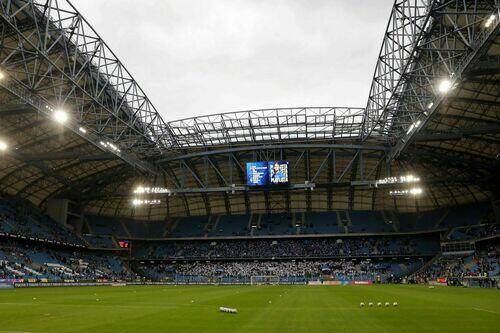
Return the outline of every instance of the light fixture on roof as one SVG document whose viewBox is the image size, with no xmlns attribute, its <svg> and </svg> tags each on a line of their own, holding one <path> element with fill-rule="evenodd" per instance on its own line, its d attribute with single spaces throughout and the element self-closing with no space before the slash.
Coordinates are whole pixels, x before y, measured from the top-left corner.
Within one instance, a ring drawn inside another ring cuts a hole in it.
<svg viewBox="0 0 500 333">
<path fill-rule="evenodd" d="M 400 196 L 405 196 L 409 194 L 414 195 L 419 195 L 423 193 L 423 191 L 422 189 L 417 187 L 417 188 L 406 189 L 402 190 L 393 190 L 389 191 L 389 193 L 390 195 L 395 197 Z"/>
<path fill-rule="evenodd" d="M 431 109 L 434 105 L 435 104 L 431 101 L 427 106 L 427 109 Z"/>
<path fill-rule="evenodd" d="M 169 194 L 172 192 L 169 189 L 161 187 L 147 187 L 139 186 L 132 192 L 135 194 Z"/>
<path fill-rule="evenodd" d="M 420 178 L 411 174 L 407 175 L 405 175 L 397 177 L 388 177 L 381 179 L 375 181 L 376 185 L 385 185 L 396 184 L 415 183 L 420 182 Z"/>
<path fill-rule="evenodd" d="M 66 111 L 59 109 L 54 111 L 53 116 L 54 120 L 59 123 L 62 124 L 66 123 L 68 121 L 69 117 L 68 113 Z"/>
<path fill-rule="evenodd" d="M 134 191 L 134 193 L 138 194 L 142 194 L 145 193 L 145 188 L 141 186 L 138 186 Z"/>
<path fill-rule="evenodd" d="M 495 19 L 496 18 L 495 14 L 493 14 L 486 20 L 485 25 L 486 26 L 484 27 L 489 28 Z"/>
<path fill-rule="evenodd" d="M 79 131 L 84 134 L 88 133 L 87 132 L 87 130 L 83 127 L 79 127 Z"/>
<path fill-rule="evenodd" d="M 8 149 L 8 145 L 5 141 L 1 140 L 0 141 L 0 151 L 6 151 Z"/>
<path fill-rule="evenodd" d="M 111 142 L 109 141 L 100 141 L 99 143 L 102 147 L 106 148 L 110 151 L 117 153 L 121 153 L 121 152 L 120 148 Z"/>
<path fill-rule="evenodd" d="M 452 87 L 452 82 L 448 79 L 443 79 L 438 85 L 438 91 L 443 94 L 447 93 Z"/>
<path fill-rule="evenodd" d="M 410 194 L 414 195 L 418 195 L 422 194 L 423 190 L 420 188 L 414 188 L 410 189 Z"/>
<path fill-rule="evenodd" d="M 1 71 L 0 72 L 0 79 L 1 81 L 4 77 L 5 79 L 5 74 Z"/>
<path fill-rule="evenodd" d="M 133 206 L 146 205 L 156 205 L 161 203 L 161 200 L 157 199 L 150 199 L 152 200 L 146 199 L 134 199 L 132 200 L 132 204 Z"/>
<path fill-rule="evenodd" d="M 421 122 L 422 121 L 418 120 L 417 121 L 411 124 L 407 131 L 407 135 L 409 135 L 412 131 L 420 126 Z"/>
</svg>

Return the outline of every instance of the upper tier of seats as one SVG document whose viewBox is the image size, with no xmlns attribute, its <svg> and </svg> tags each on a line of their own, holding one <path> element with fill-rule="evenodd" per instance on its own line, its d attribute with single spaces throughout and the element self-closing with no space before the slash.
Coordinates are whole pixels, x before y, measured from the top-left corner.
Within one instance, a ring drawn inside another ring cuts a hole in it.
<svg viewBox="0 0 500 333">
<path fill-rule="evenodd" d="M 474 252 L 467 253 L 443 254 L 423 271 L 419 272 L 416 278 L 424 278 L 430 280 L 434 280 L 441 277 L 465 277 L 484 276 L 495 277 L 500 274 L 500 267 L 498 254 L 500 251 L 500 247 L 497 243 L 496 245 L 488 245 L 479 249 Z"/>
<path fill-rule="evenodd" d="M 84 232 L 103 235 L 113 235 L 118 238 L 163 238 L 214 237 L 259 236 L 295 235 L 366 233 L 414 232 L 436 230 L 447 230 L 459 227 L 471 227 L 483 223 L 490 209 L 489 204 L 485 203 L 448 208 L 444 208 L 418 213 L 397 213 L 390 211 L 345 211 L 263 214 L 253 214 L 174 218 L 166 221 L 139 221 L 130 219 L 90 216 L 86 217 L 86 228 Z"/>
<path fill-rule="evenodd" d="M 56 250 L 41 246 L 31 244 L 27 245 L 14 244 L 10 245 L 0 243 L 0 279 L 17 279 L 15 278 L 57 281 L 64 280 L 128 279 L 136 277 L 124 265 L 117 257 L 100 253 L 83 252 L 63 250 Z"/>
<path fill-rule="evenodd" d="M 119 247 L 118 246 L 112 236 L 104 235 L 97 236 L 93 235 L 86 234 L 82 236 L 88 244 L 90 248 L 103 249 L 116 249 Z"/>
<path fill-rule="evenodd" d="M 143 238 L 163 238 L 263 236 L 318 235 L 333 234 L 413 232 L 418 231 L 445 230 L 454 230 L 449 236 L 451 240 L 470 239 L 482 234 L 480 224 L 492 224 L 490 204 L 485 203 L 438 209 L 417 213 L 398 213 L 391 211 L 345 211 L 256 214 L 202 216 L 174 218 L 163 221 L 145 221 L 123 218 L 85 216 L 82 233 L 97 236 L 113 236 L 118 239 Z M 0 235 L 10 234 L 36 238 L 52 242 L 68 243 L 75 245 L 105 248 L 117 248 L 112 239 L 96 239 L 86 235 L 85 241 L 70 229 L 57 223 L 29 202 L 5 195 L 0 194 Z"/>
<path fill-rule="evenodd" d="M 179 240 L 134 242 L 132 254 L 134 258 L 143 260 L 152 259 L 189 259 L 266 258 L 289 258 L 334 257 L 396 255 L 433 255 L 439 252 L 439 236 L 435 234 L 421 234 L 408 236 L 375 236 L 338 238 L 334 237 L 328 238 L 308 238 L 278 239 L 223 240 L 219 241 L 209 240 Z"/>
<path fill-rule="evenodd" d="M 59 224 L 48 216 L 44 214 L 34 205 L 27 201 L 2 194 L 0 194 L 0 234 L 8 234 L 35 238 L 52 242 L 56 242 L 82 246 L 85 245 L 84 241 L 68 228 Z"/>
<path fill-rule="evenodd" d="M 447 239 L 451 241 L 463 241 L 482 238 L 494 236 L 499 234 L 500 230 L 498 224 L 482 224 L 480 225 L 476 225 L 459 227 L 453 228 L 447 236 Z"/>
</svg>

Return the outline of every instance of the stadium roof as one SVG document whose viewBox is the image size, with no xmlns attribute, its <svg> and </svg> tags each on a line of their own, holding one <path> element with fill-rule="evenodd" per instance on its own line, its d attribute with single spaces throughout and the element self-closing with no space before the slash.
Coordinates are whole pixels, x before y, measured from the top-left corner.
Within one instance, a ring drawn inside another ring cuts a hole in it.
<svg viewBox="0 0 500 333">
<path fill-rule="evenodd" d="M 343 209 L 386 209 L 417 210 L 489 199 L 498 193 L 500 115 L 499 102 L 500 49 L 499 42 L 499 5 L 497 1 L 396 1 L 384 37 L 366 106 L 361 108 L 343 107 L 304 107 L 232 112 L 165 122 L 130 73 L 76 9 L 67 1 L 18 1 L 1 1 L 0 94 L 0 138 L 9 146 L 0 155 L 0 189 L 43 205 L 49 198 L 69 198 L 83 211 L 109 215 L 121 215 L 160 219 L 166 216 L 256 212 Z M 257 191 L 245 188 L 245 161 L 287 159 L 291 165 L 291 188 L 279 191 Z M 370 188 L 365 182 L 410 172 L 421 176 L 426 193 L 420 198 L 394 198 L 387 195 L 387 190 Z M 176 195 L 163 198 L 162 204 L 138 209 L 130 205 L 132 189 L 139 184 L 157 185 L 176 190 Z M 63 124 L 54 123 L 53 116 L 58 109 L 67 112 L 70 120 Z M 314 184 L 314 189 L 303 184 Z"/>
</svg>

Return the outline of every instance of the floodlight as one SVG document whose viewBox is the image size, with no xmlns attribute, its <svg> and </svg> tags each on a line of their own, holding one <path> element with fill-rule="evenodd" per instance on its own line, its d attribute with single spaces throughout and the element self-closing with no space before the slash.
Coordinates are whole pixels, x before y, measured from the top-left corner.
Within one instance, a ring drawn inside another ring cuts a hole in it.
<svg viewBox="0 0 500 333">
<path fill-rule="evenodd" d="M 412 131 L 420 126 L 421 122 L 422 121 L 418 120 L 417 121 L 411 124 L 407 131 L 407 135 L 409 135 Z"/>
<path fill-rule="evenodd" d="M 452 83 L 449 79 L 445 79 L 441 81 L 438 86 L 438 91 L 443 94 L 448 92 L 452 87 Z"/>
<path fill-rule="evenodd" d="M 0 80 L 2 80 L 5 76 L 5 75 L 1 70 L 0 72 Z"/>
<path fill-rule="evenodd" d="M 55 110 L 53 114 L 53 117 L 55 121 L 61 124 L 64 124 L 69 119 L 69 115 L 63 110 Z"/>
<path fill-rule="evenodd" d="M 87 130 L 83 127 L 79 127 L 79 131 L 84 134 L 88 133 L 87 132 Z"/>
<path fill-rule="evenodd" d="M 161 200 L 157 199 L 134 199 L 133 198 L 132 203 L 134 206 L 145 205 L 157 205 L 161 203 Z"/>
<path fill-rule="evenodd" d="M 0 151 L 6 151 L 8 147 L 7 143 L 5 141 L 1 140 L 0 141 Z"/>
<path fill-rule="evenodd" d="M 112 150 L 117 151 L 118 149 L 118 147 L 112 143 L 110 142 L 107 143 L 107 144 Z"/>
<path fill-rule="evenodd" d="M 423 192 L 421 188 L 413 188 L 411 189 L 410 190 L 410 194 L 417 195 L 421 194 Z"/>
<path fill-rule="evenodd" d="M 496 19 L 495 14 L 492 14 L 487 20 L 485 23 L 485 27 L 488 28 L 489 28 L 495 19 L 495 17 Z"/>
</svg>

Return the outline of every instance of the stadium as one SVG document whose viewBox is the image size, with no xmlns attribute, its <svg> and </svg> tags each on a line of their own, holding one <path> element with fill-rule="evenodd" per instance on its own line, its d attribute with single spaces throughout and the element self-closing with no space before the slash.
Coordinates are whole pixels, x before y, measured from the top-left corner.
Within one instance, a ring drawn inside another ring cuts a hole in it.
<svg viewBox="0 0 500 333">
<path fill-rule="evenodd" d="M 372 78 L 365 106 L 283 107 L 194 116 L 165 122 L 133 76 L 79 10 L 66 0 L 1 0 L 0 13 L 0 332 L 156 332 L 172 330 L 191 332 L 496 332 L 500 327 L 499 261 L 500 179 L 500 2 L 496 0 L 396 0 L 389 15 Z"/>
</svg>

